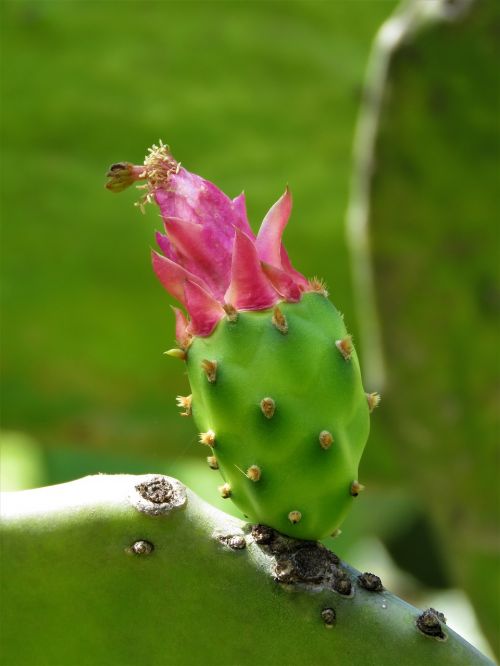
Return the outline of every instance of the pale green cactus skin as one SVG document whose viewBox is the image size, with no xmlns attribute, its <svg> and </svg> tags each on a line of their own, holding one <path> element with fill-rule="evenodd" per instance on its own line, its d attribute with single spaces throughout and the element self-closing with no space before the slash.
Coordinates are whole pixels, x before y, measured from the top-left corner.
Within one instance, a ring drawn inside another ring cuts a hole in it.
<svg viewBox="0 0 500 666">
<path fill-rule="evenodd" d="M 250 520 L 267 524 L 290 536 L 308 539 L 318 539 L 332 534 L 340 525 L 355 498 L 351 493 L 351 486 L 358 478 L 358 466 L 369 432 L 369 412 L 355 349 L 347 360 L 335 344 L 348 336 L 342 316 L 325 296 L 319 293 L 307 293 L 299 303 L 282 303 L 279 307 L 286 320 L 287 332 L 283 334 L 273 322 L 273 311 L 239 312 L 236 321 L 221 320 L 211 337 L 196 337 L 187 352 L 187 368 L 192 391 L 192 413 L 200 432 L 212 432 L 215 438 L 212 450 L 224 479 L 230 487 L 230 497 Z M 204 360 L 217 362 L 215 381 L 210 381 L 203 367 Z M 261 407 L 261 401 L 266 398 L 274 401 L 274 414 L 267 418 Z M 320 444 L 320 433 L 329 433 L 334 440 L 326 448 Z M 258 468 L 259 480 L 248 479 L 247 470 L 253 466 Z M 289 517 L 290 512 L 300 512 L 300 520 L 293 524 Z"/>
<path fill-rule="evenodd" d="M 2 566 L 0 570 L 1 619 L 0 646 L 3 664 L 10 666 L 133 666 L 140 664 L 155 666 L 282 666 L 394 666 L 489 666 L 493 664 L 443 623 L 443 640 L 422 634 L 415 625 L 420 612 L 387 591 L 371 592 L 358 585 L 357 572 L 344 563 L 338 563 L 353 586 L 347 597 L 320 582 L 277 583 L 277 559 L 287 562 L 296 548 L 320 549 L 323 556 L 336 559 L 326 548 L 305 542 L 284 543 L 289 551 L 275 556 L 257 541 L 251 526 L 212 508 L 174 479 L 159 477 L 176 488 L 173 500 L 162 504 L 138 500 L 137 486 L 158 479 L 154 476 L 100 475 L 53 487 L 5 494 L 1 497 Z M 332 608 L 337 616 L 333 625 L 325 624 L 323 610 Z M 316 567 L 304 563 L 301 571 L 310 579 Z M 142 542 L 152 545 L 133 551 L 133 545 Z"/>
</svg>

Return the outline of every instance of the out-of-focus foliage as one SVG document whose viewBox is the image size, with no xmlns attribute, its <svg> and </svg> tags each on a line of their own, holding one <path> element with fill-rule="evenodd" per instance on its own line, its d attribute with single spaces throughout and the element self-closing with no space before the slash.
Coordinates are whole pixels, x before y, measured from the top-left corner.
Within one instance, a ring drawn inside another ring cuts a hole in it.
<svg viewBox="0 0 500 666">
<path fill-rule="evenodd" d="M 401 465 L 401 482 L 419 498 L 433 526 L 449 572 L 448 578 L 467 590 L 492 641 L 498 640 L 499 619 L 498 466 L 498 328 L 500 311 L 498 209 L 498 51 L 495 32 L 499 28 L 500 12 L 488 3 L 478 3 L 468 19 L 458 24 L 434 28 L 400 51 L 392 62 L 389 89 L 378 143 L 373 202 L 372 233 L 379 307 L 382 321 L 389 382 L 373 435 L 371 452 L 390 451 Z M 406 557 L 415 559 L 416 551 L 411 544 Z"/>
</svg>

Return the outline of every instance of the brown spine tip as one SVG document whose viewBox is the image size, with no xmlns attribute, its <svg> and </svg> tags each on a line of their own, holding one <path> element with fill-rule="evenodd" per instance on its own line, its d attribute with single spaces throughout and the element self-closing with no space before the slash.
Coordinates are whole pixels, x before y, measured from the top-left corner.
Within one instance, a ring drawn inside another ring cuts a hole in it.
<svg viewBox="0 0 500 666">
<path fill-rule="evenodd" d="M 363 491 L 365 488 L 365 486 L 357 481 L 358 480 L 356 480 L 352 482 L 350 489 L 350 493 L 353 497 L 357 497 L 359 493 Z"/>
<path fill-rule="evenodd" d="M 260 480 L 261 476 L 261 471 L 260 467 L 256 465 L 253 465 L 247 469 L 246 475 L 251 481 L 256 482 Z"/>
<path fill-rule="evenodd" d="M 328 297 L 328 293 L 325 282 L 322 278 L 314 277 L 308 281 L 309 282 L 308 286 L 310 291 L 318 293 L 324 296 L 324 297 Z"/>
<path fill-rule="evenodd" d="M 231 497 L 232 493 L 231 486 L 227 483 L 224 484 L 218 487 L 218 490 L 222 498 L 226 499 L 227 498 Z"/>
<path fill-rule="evenodd" d="M 190 416 L 192 412 L 192 394 L 187 396 L 177 396 L 176 398 L 177 406 L 185 410 L 179 414 L 182 416 Z"/>
<path fill-rule="evenodd" d="M 217 376 L 217 367 L 218 365 L 216 360 L 203 359 L 201 362 L 201 366 L 206 376 L 209 383 L 215 383 Z"/>
<path fill-rule="evenodd" d="M 337 348 L 340 352 L 346 361 L 350 360 L 353 352 L 354 348 L 352 341 L 352 335 L 348 335 L 341 339 L 336 341 L 335 344 Z"/>
<path fill-rule="evenodd" d="M 211 469 L 215 470 L 219 469 L 219 466 L 217 460 L 215 456 L 208 456 L 207 459 L 206 458 L 208 464 Z"/>
<path fill-rule="evenodd" d="M 321 447 L 325 450 L 329 449 L 331 446 L 334 440 L 332 435 L 329 431 L 323 430 L 319 435 L 319 440 Z"/>
<path fill-rule="evenodd" d="M 379 393 L 375 392 L 371 393 L 365 393 L 370 414 L 374 409 L 379 406 L 381 399 L 381 397 Z"/>
<path fill-rule="evenodd" d="M 276 407 L 275 402 L 272 398 L 266 397 L 261 400 L 260 405 L 262 412 L 266 418 L 271 419 L 274 415 Z"/>
<path fill-rule="evenodd" d="M 289 521 L 293 524 L 297 524 L 301 520 L 302 516 L 301 512 L 296 510 L 289 512 L 288 517 Z"/>
<path fill-rule="evenodd" d="M 234 306 L 226 302 L 223 306 L 224 311 L 226 312 L 227 320 L 233 323 L 237 321 L 238 317 L 238 312 Z"/>
<path fill-rule="evenodd" d="M 284 335 L 288 333 L 288 325 L 286 317 L 278 306 L 275 306 L 273 312 L 272 320 L 272 324 L 276 327 L 278 331 Z"/>
<path fill-rule="evenodd" d="M 215 446 L 215 433 L 210 429 L 209 431 L 203 432 L 199 434 L 199 440 L 201 444 L 213 447 Z"/>
<path fill-rule="evenodd" d="M 187 355 L 185 351 L 179 348 L 175 348 L 165 351 L 164 354 L 181 360 L 186 360 Z"/>
</svg>

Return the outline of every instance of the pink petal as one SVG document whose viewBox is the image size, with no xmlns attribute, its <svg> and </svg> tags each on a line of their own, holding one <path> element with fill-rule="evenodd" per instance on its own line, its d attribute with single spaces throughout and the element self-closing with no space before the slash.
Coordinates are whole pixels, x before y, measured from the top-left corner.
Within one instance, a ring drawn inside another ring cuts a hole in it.
<svg viewBox="0 0 500 666">
<path fill-rule="evenodd" d="M 246 208 L 246 201 L 244 191 L 232 200 L 233 209 L 235 214 L 235 221 L 234 226 L 238 228 L 245 233 L 254 240 L 255 236 L 252 230 L 248 221 L 247 213 Z"/>
<path fill-rule="evenodd" d="M 182 347 L 186 347 L 189 339 L 189 323 L 184 313 L 178 308 L 171 306 L 175 316 L 175 335 L 177 343 Z"/>
<path fill-rule="evenodd" d="M 261 262 L 262 269 L 271 282 L 278 293 L 286 300 L 292 302 L 298 302 L 301 298 L 301 291 L 299 287 L 289 275 L 284 271 L 264 262 Z"/>
<path fill-rule="evenodd" d="M 199 283 L 206 288 L 202 280 L 188 271 L 178 264 L 163 256 L 154 251 L 152 253 L 152 261 L 154 270 L 166 290 L 177 300 L 186 306 L 184 290 L 184 281 L 189 280 Z"/>
<path fill-rule="evenodd" d="M 202 225 L 174 218 L 165 219 L 165 225 L 170 241 L 173 246 L 178 257 L 178 262 L 187 270 L 201 278 L 216 297 L 222 299 L 228 285 L 230 276 L 230 257 L 223 247 L 218 249 L 210 243 L 210 236 Z"/>
<path fill-rule="evenodd" d="M 287 253 L 283 245 L 282 245 L 280 250 L 281 262 L 281 266 L 284 271 L 290 276 L 299 287 L 303 291 L 309 289 L 309 283 L 307 279 L 299 272 L 294 269 L 291 263 Z"/>
<path fill-rule="evenodd" d="M 171 218 L 186 220 L 202 225 L 205 243 L 213 248 L 219 257 L 227 261 L 228 268 L 227 275 L 229 276 L 230 257 L 234 239 L 234 227 L 244 226 L 245 221 L 241 217 L 241 201 L 235 209 L 233 201 L 212 183 L 180 167 L 177 173 L 171 173 L 167 182 L 155 190 L 155 197 L 160 209 L 164 222 Z"/>
<path fill-rule="evenodd" d="M 178 262 L 178 258 L 174 248 L 173 248 L 172 244 L 166 235 L 164 235 L 157 231 L 155 235 L 157 243 L 160 248 L 165 256 L 173 261 Z"/>
<path fill-rule="evenodd" d="M 187 280 L 184 284 L 185 298 L 189 314 L 191 318 L 191 329 L 194 335 L 206 336 L 210 334 L 220 319 L 225 316 L 225 312 L 221 305 L 206 291 L 194 282 Z"/>
<path fill-rule="evenodd" d="M 239 230 L 236 231 L 231 271 L 231 282 L 226 294 L 225 300 L 237 309 L 258 310 L 272 307 L 279 299 L 277 293 L 262 270 L 255 246 L 251 238 Z"/>
<path fill-rule="evenodd" d="M 262 261 L 277 267 L 281 267 L 281 256 L 280 252 L 282 235 L 291 214 L 292 202 L 290 191 L 287 186 L 284 194 L 280 198 L 271 208 L 264 218 L 257 237 L 256 246 L 259 257 Z"/>
</svg>

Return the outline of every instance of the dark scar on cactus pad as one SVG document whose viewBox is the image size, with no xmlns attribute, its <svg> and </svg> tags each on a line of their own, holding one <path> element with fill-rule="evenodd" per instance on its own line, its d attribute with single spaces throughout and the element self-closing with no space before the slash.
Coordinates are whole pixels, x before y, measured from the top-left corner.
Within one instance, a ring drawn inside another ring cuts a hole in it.
<svg viewBox="0 0 500 666">
<path fill-rule="evenodd" d="M 150 475 L 145 477 L 144 481 L 134 486 L 134 491 L 130 498 L 133 505 L 139 511 L 152 515 L 158 515 L 167 513 L 171 510 L 183 506 L 186 502 L 186 490 L 184 486 L 176 480 L 160 475 Z"/>
<path fill-rule="evenodd" d="M 360 586 L 368 591 L 379 592 L 384 590 L 384 588 L 380 578 L 372 573 L 366 572 L 360 575 L 359 575 L 357 579 Z"/>
<path fill-rule="evenodd" d="M 446 618 L 442 613 L 432 608 L 429 608 L 420 614 L 416 621 L 417 628 L 423 633 L 428 636 L 430 636 L 440 640 L 445 640 L 446 636 L 442 629 L 442 623 L 446 623 Z"/>
<path fill-rule="evenodd" d="M 225 545 L 229 548 L 233 550 L 241 550 L 246 548 L 246 542 L 244 536 L 240 535 L 222 535 L 217 537 L 220 542 Z"/>
<path fill-rule="evenodd" d="M 321 618 L 326 628 L 331 628 L 335 624 L 336 620 L 336 612 L 333 608 L 329 607 L 321 610 Z"/>
<path fill-rule="evenodd" d="M 254 542 L 268 555 L 274 556 L 275 560 L 272 570 L 275 581 L 281 584 L 314 587 L 320 586 L 327 589 L 334 590 L 346 596 L 350 596 L 352 592 L 352 585 L 348 573 L 341 566 L 339 558 L 320 543 L 288 537 L 265 525 L 258 524 L 251 527 L 251 535 Z"/>
<path fill-rule="evenodd" d="M 167 479 L 159 476 L 148 482 L 143 483 L 136 486 L 136 489 L 144 499 L 156 504 L 161 504 L 169 502 L 172 497 L 174 490 L 172 484 L 169 483 Z"/>
</svg>

